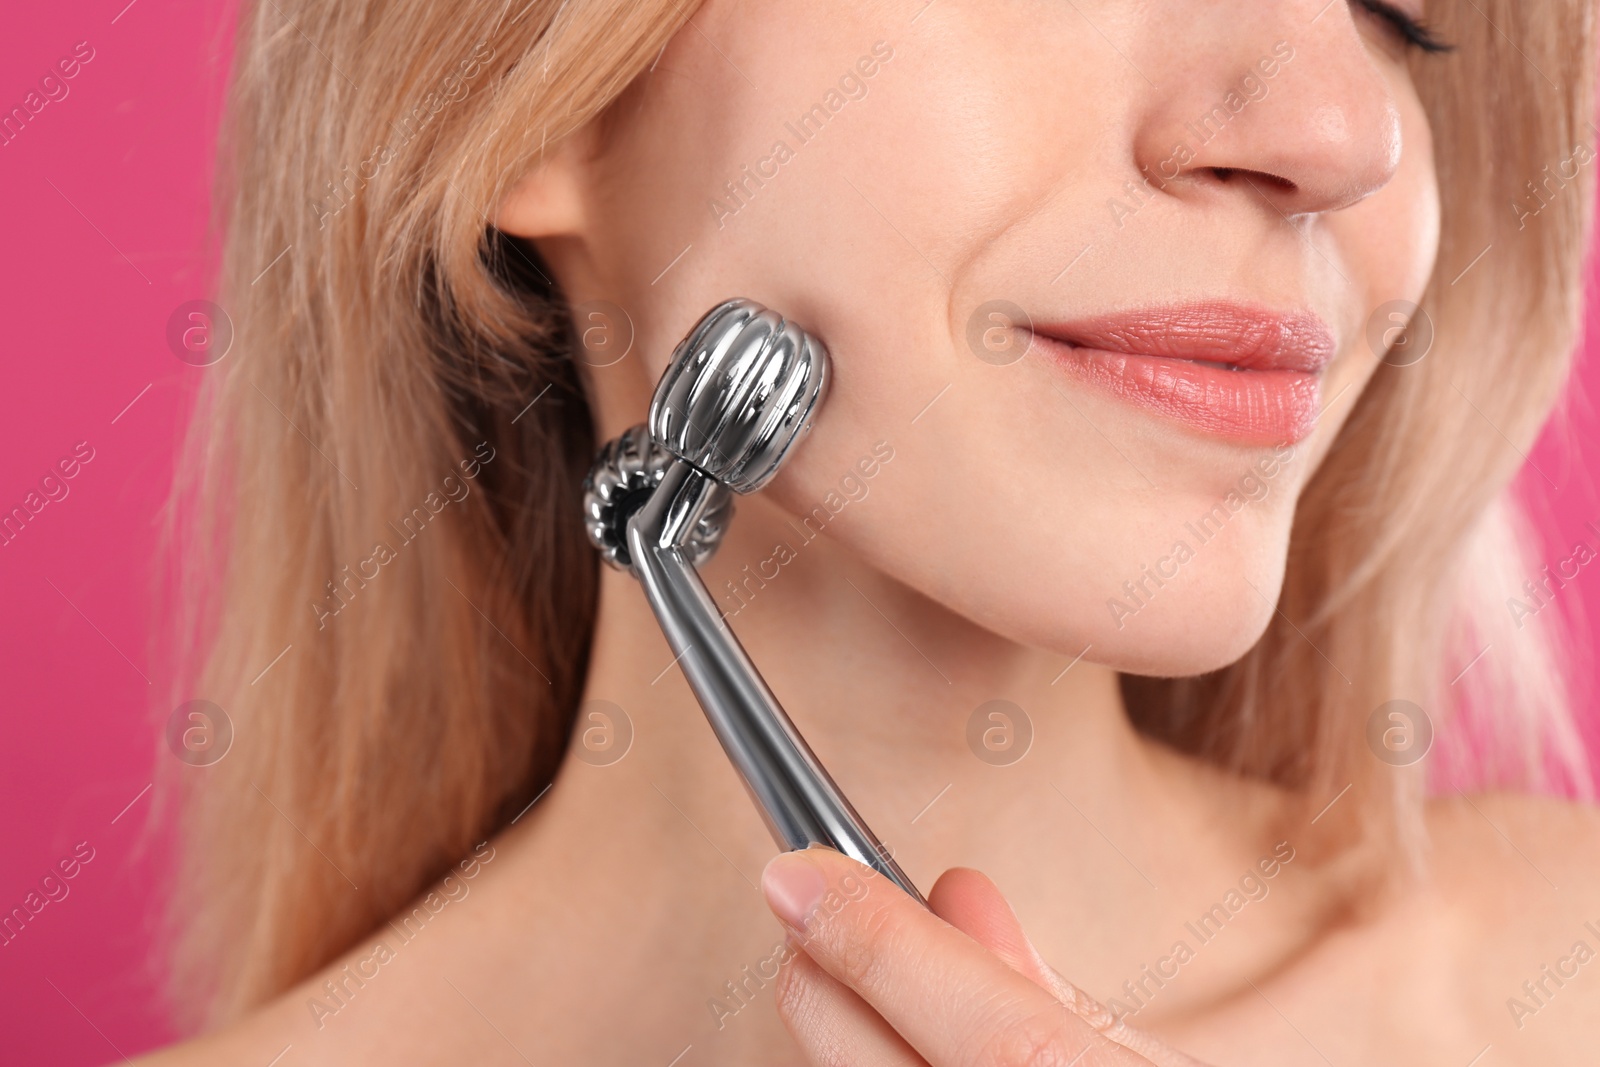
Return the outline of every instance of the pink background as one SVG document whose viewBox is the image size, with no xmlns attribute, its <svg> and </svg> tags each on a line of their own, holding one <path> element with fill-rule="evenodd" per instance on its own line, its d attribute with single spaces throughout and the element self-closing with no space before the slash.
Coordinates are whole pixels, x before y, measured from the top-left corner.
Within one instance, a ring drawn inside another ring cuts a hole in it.
<svg viewBox="0 0 1600 1067">
<path fill-rule="evenodd" d="M 0 788 L 0 912 L 9 911 L 81 840 L 96 850 L 61 902 L 49 904 L 0 955 L 0 1029 L 8 1063 L 104 1064 L 171 1039 L 156 991 L 160 967 L 153 941 L 168 840 L 150 821 L 153 769 L 163 750 L 149 662 L 157 523 L 184 414 L 203 371 L 178 361 L 165 344 L 167 318 L 180 303 L 208 295 L 207 221 L 211 147 L 220 111 L 232 8 L 184 0 L 95 0 L 83 5 L 14 4 L 0 39 L 0 111 L 13 107 L 81 40 L 96 54 L 12 144 L 0 146 L 0 193 L 6 239 L 0 286 L 6 372 L 0 412 L 0 511 L 10 510 L 80 441 L 90 442 L 95 457 L 0 555 L 0 675 L 5 682 Z M 1532 457 L 1557 488 L 1533 474 L 1522 483 L 1539 508 L 1549 561 L 1561 557 L 1600 511 L 1588 471 L 1600 458 L 1592 403 L 1600 367 L 1589 352 L 1563 418 L 1557 419 Z M 1600 608 L 1600 579 L 1587 567 L 1560 602 L 1570 616 Z M 1580 703 L 1594 738 L 1596 703 L 1588 653 L 1580 667 Z"/>
</svg>

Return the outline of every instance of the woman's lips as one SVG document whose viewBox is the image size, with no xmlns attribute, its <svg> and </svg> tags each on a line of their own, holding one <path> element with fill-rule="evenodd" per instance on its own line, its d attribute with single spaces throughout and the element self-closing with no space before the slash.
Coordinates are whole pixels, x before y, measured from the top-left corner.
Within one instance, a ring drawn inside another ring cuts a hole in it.
<svg viewBox="0 0 1600 1067">
<path fill-rule="evenodd" d="M 1139 309 L 1060 324 L 1036 324 L 1030 329 L 1045 351 L 1070 372 L 1115 396 L 1190 425 L 1206 433 L 1245 444 L 1296 443 L 1311 434 L 1320 412 L 1322 373 L 1335 354 L 1337 344 L 1327 324 L 1310 312 L 1280 313 L 1230 302 L 1208 302 Z"/>
</svg>

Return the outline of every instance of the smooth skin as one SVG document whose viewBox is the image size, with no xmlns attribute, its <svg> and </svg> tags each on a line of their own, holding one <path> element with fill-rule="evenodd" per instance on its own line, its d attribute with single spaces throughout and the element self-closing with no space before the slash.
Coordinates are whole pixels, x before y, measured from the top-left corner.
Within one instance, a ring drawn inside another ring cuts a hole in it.
<svg viewBox="0 0 1600 1067">
<path fill-rule="evenodd" d="M 1274 828 L 1291 798 L 1173 753 L 1132 730 L 1116 684 L 1118 670 L 1177 675 L 1219 668 L 1249 649 L 1273 614 L 1295 502 L 1377 364 L 1362 327 L 1380 303 L 1420 297 L 1434 267 L 1440 212 L 1429 131 L 1391 27 L 1357 6 L 1323 0 L 905 0 L 709 0 L 619 104 L 611 122 L 557 148 L 499 205 L 498 224 L 535 243 L 575 306 L 619 305 L 637 333 L 628 357 L 584 372 L 602 438 L 639 421 L 673 344 L 705 309 L 733 294 L 775 306 L 827 340 L 838 376 L 815 430 L 769 490 L 746 500 L 705 577 L 738 634 L 824 762 L 933 904 L 929 914 L 878 878 L 843 906 L 811 910 L 804 875 L 843 886 L 850 861 L 815 851 L 779 858 L 704 721 L 632 578 L 606 572 L 586 697 L 620 706 L 633 735 L 624 757 L 596 766 L 585 732 L 618 728 L 582 711 L 574 746 L 549 792 L 494 841 L 421 932 L 403 943 L 382 927 L 333 966 L 237 1024 L 148 1062 L 593 1064 L 1274 1065 L 1587 1064 L 1600 1023 L 1600 963 L 1572 964 L 1575 941 L 1600 950 L 1600 833 L 1592 809 L 1555 801 L 1476 795 L 1432 802 L 1425 868 L 1381 894 L 1311 854 L 1312 826 Z M 1318 426 L 1252 503 L 1134 618 L 1117 625 L 1104 602 L 1260 461 L 1266 451 L 1210 438 L 1090 390 L 1033 354 L 1004 367 L 977 358 L 965 339 L 972 312 L 997 297 L 1063 319 L 1145 304 L 1220 297 L 1322 315 L 1339 341 Z M 1285 43 L 1293 49 L 1266 87 L 1163 188 L 1134 199 L 1126 185 L 1171 156 L 1186 129 Z M 1008 766 L 984 762 L 966 742 L 973 711 L 998 698 L 1025 709 L 1032 746 Z M 800 144 L 784 126 L 820 100 L 880 42 L 893 51 L 819 133 Z M 788 136 L 793 155 L 733 210 L 719 191 Z M 850 502 L 780 563 L 773 550 L 832 491 Z M 1507 1006 L 1547 965 L 1577 969 L 1518 1019 Z M 1233 893 L 1244 901 L 1217 935 L 1201 940 L 1188 927 Z M 778 971 L 784 909 L 811 920 Z M 1295 694 L 1281 693 L 1272 713 L 1295 715 Z"/>
<path fill-rule="evenodd" d="M 781 974 L 777 996 L 791 1029 L 812 1061 L 878 1065 L 1079 1063 L 1195 1067 L 1199 1062 L 1128 1026 L 1109 1009 L 1070 984 L 1041 958 L 995 885 L 979 872 L 956 867 L 935 884 L 926 910 L 878 880 L 879 894 L 864 893 L 858 903 L 840 892 L 840 885 L 873 885 L 866 867 L 822 848 L 775 856 L 762 874 L 769 905 L 790 932 L 796 955 Z M 890 968 L 883 962 L 905 955 L 910 946 L 921 966 Z"/>
</svg>

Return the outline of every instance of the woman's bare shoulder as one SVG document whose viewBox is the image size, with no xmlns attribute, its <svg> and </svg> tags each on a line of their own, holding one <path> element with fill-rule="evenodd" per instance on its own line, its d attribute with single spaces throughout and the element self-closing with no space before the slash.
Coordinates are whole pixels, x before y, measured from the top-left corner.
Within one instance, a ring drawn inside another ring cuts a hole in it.
<svg viewBox="0 0 1600 1067">
<path fill-rule="evenodd" d="M 1447 913 L 1456 958 L 1475 1023 L 1507 1062 L 1569 1063 L 1574 1049 L 1600 1031 L 1600 808 L 1582 801 L 1515 793 L 1456 794 L 1433 799 L 1428 805 L 1430 897 Z"/>
<path fill-rule="evenodd" d="M 1469 892 L 1478 886 L 1487 890 L 1546 890 L 1600 902 L 1600 807 L 1585 801 L 1525 793 L 1493 792 L 1475 794 L 1455 793 L 1430 800 L 1427 810 L 1432 868 L 1467 879 L 1457 887 Z"/>
</svg>

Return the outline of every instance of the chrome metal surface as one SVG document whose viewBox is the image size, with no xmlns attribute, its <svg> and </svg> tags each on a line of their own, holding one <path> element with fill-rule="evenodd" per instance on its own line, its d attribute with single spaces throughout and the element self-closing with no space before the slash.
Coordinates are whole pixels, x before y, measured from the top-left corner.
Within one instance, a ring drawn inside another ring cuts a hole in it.
<svg viewBox="0 0 1600 1067">
<path fill-rule="evenodd" d="M 812 416 L 825 397 L 830 372 L 825 347 L 801 328 L 753 301 L 735 298 L 710 311 L 677 348 L 651 403 L 649 423 L 652 439 L 741 495 L 762 488 L 779 469 L 795 442 L 809 430 Z"/>
<path fill-rule="evenodd" d="M 639 440 L 608 445 L 590 478 L 597 507 L 586 492 L 585 517 L 597 545 L 616 566 L 623 559 L 638 579 L 678 662 L 718 738 L 781 849 L 792 850 L 819 844 L 835 848 L 880 872 L 920 903 L 927 903 L 816 758 L 713 603 L 695 569 L 700 532 L 726 502 L 728 489 L 746 494 L 770 481 L 809 426 L 827 390 L 828 358 L 824 346 L 805 331 L 750 300 L 730 300 L 709 312 L 678 347 L 651 404 L 649 428 L 653 444 L 672 455 L 641 504 L 620 503 L 611 483 L 644 485 L 651 462 Z M 614 527 L 619 514 L 627 526 L 619 545 Z"/>
<path fill-rule="evenodd" d="M 648 427 L 642 423 L 629 429 L 601 449 L 584 482 L 583 512 L 586 534 L 607 564 L 622 571 L 631 569 L 625 539 L 626 520 L 646 501 L 675 457 L 650 439 Z M 724 490 L 713 497 L 689 537 L 685 552 L 696 567 L 712 557 L 734 512 L 733 493 Z"/>
</svg>

